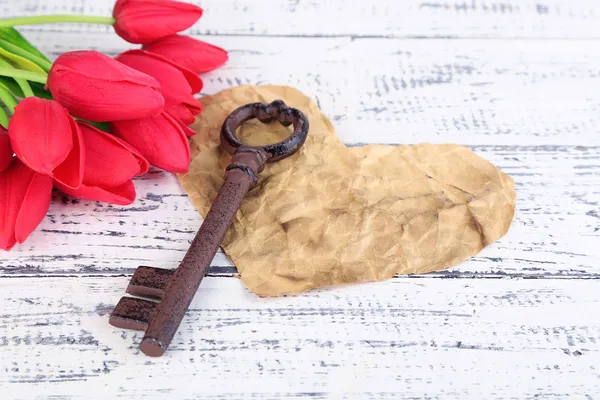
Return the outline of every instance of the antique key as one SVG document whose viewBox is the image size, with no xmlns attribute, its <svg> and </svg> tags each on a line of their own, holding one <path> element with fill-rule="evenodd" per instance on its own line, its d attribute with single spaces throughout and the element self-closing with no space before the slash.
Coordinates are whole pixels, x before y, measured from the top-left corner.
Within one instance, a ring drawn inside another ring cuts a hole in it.
<svg viewBox="0 0 600 400">
<path fill-rule="evenodd" d="M 221 147 L 232 154 L 232 162 L 226 169 L 224 182 L 211 208 L 180 265 L 174 270 L 142 266 L 137 268 L 131 279 L 126 292 L 134 296 L 155 299 L 159 302 L 144 299 L 129 297 L 122 297 L 112 313 L 109 322 L 113 326 L 129 329 L 145 330 L 145 334 L 139 346 L 141 351 L 149 356 L 157 357 L 164 354 L 175 334 L 206 272 L 247 192 L 256 185 L 258 178 L 266 163 L 276 161 L 290 156 L 300 149 L 307 137 L 309 126 L 308 120 L 303 113 L 296 109 L 286 106 L 283 101 L 277 100 L 270 103 L 253 103 L 238 108 L 225 119 L 221 131 Z M 276 120 L 286 127 L 293 124 L 294 132 L 280 143 L 262 146 L 251 146 L 243 144 L 235 135 L 236 128 L 248 120 L 257 118 L 265 124 Z"/>
</svg>

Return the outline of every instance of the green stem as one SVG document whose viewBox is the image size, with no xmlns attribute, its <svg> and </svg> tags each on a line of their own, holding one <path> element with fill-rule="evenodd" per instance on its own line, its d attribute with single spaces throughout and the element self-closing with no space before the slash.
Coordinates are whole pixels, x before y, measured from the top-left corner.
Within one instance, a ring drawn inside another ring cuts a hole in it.
<svg viewBox="0 0 600 400">
<path fill-rule="evenodd" d="M 0 105 L 0 125 L 1 125 L 6 129 L 8 129 L 9 118 L 8 116 L 2 107 Z"/>
<path fill-rule="evenodd" d="M 0 67 L 0 76 L 6 76 L 14 78 L 20 78 L 31 81 L 36 82 L 42 83 L 46 83 L 47 79 L 47 75 L 41 73 L 23 70 L 4 67 Z"/>
<path fill-rule="evenodd" d="M 2 39 L 0 39 L 0 46 L 6 50 L 12 53 L 27 59 L 31 61 L 39 66 L 47 72 L 51 69 L 52 65 L 51 63 L 13 44 Z"/>
<path fill-rule="evenodd" d="M 16 99 L 12 96 L 10 92 L 3 87 L 0 87 L 0 101 L 1 101 L 5 104 L 9 111 L 11 115 L 14 114 L 14 109 L 17 105 L 17 103 Z"/>
<path fill-rule="evenodd" d="M 10 27 L 22 25 L 30 25 L 67 22 L 72 23 L 86 23 L 95 24 L 114 25 L 116 21 L 113 17 L 87 16 L 88 15 L 43 15 L 41 16 L 36 16 L 4 19 L 0 19 L 0 27 Z"/>
</svg>

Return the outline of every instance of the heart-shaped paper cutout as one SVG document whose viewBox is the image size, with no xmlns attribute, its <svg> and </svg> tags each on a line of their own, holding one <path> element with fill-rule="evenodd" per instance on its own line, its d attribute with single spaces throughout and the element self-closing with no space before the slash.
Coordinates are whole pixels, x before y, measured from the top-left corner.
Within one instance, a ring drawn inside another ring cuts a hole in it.
<svg viewBox="0 0 600 400">
<path fill-rule="evenodd" d="M 387 279 L 397 274 L 424 273 L 451 267 L 474 255 L 506 233 L 514 216 L 515 196 L 513 180 L 493 165 L 463 146 L 422 144 L 410 146 L 371 145 L 347 148 L 338 138 L 332 125 L 313 101 L 293 88 L 277 86 L 241 86 L 202 98 L 203 111 L 194 127 L 198 134 L 192 138 L 192 162 L 188 173 L 179 178 L 200 214 L 205 217 L 223 181 L 224 170 L 232 158 L 219 149 L 220 128 L 225 118 L 237 107 L 254 102 L 269 102 L 279 99 L 305 113 L 311 123 L 308 138 L 301 150 L 292 157 L 268 165 L 260 175 L 257 187 L 248 193 L 222 245 L 236 266 L 246 287 L 259 296 L 273 296 L 299 292 L 318 287 Z M 290 131 L 277 123 L 267 125 L 256 121 L 248 121 L 237 132 L 246 143 L 254 145 L 278 142 Z"/>
</svg>

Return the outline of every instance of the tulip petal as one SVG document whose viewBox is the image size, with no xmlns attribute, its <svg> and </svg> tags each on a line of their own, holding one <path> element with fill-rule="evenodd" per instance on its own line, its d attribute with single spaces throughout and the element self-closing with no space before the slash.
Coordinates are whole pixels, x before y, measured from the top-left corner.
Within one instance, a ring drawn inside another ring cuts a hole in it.
<svg viewBox="0 0 600 400">
<path fill-rule="evenodd" d="M 131 68 L 100 52 L 93 50 L 81 50 L 68 52 L 61 54 L 55 61 L 49 75 L 49 81 L 53 72 L 60 71 L 76 71 L 83 77 L 94 79 L 100 79 L 109 82 L 127 82 L 156 89 L 160 89 L 160 85 L 154 78 L 135 69 Z M 51 88 L 51 82 L 47 83 Z"/>
<path fill-rule="evenodd" d="M 7 170 L 0 174 L 0 249 L 9 250 L 16 244 L 15 231 L 14 227 L 19 210 L 26 190 L 27 182 L 24 180 L 15 179 L 19 171 L 17 164 L 21 165 L 23 164 L 16 158 Z"/>
<path fill-rule="evenodd" d="M 183 104 L 193 115 L 197 115 L 198 114 L 202 111 L 202 107 L 200 102 L 196 99 L 194 97 L 193 101 L 184 101 Z"/>
<path fill-rule="evenodd" d="M 55 100 L 62 104 L 73 115 L 80 118 L 100 122 L 106 122 L 114 120 L 134 119 L 158 115 L 164 107 L 164 99 L 159 90 L 160 86 L 157 80 L 148 75 L 127 66 L 107 56 L 95 51 L 77 51 L 63 54 L 54 63 L 48 78 L 48 86 Z"/>
<path fill-rule="evenodd" d="M 17 156 L 29 167 L 35 171 L 40 173 L 52 175 L 52 171 L 68 157 L 73 147 L 73 139 L 71 119 L 66 110 L 58 102 L 34 97 L 30 97 L 21 101 L 15 109 L 15 113 L 9 123 L 9 133 L 12 147 Z"/>
<path fill-rule="evenodd" d="M 203 41 L 188 36 L 180 35 L 173 35 L 143 46 L 144 50 L 161 55 L 174 62 L 198 74 L 206 73 L 216 69 L 224 65 L 228 60 L 228 54 L 226 50 Z"/>
<path fill-rule="evenodd" d="M 136 175 L 133 177 L 142 175 L 148 172 L 150 165 L 140 152 L 128 143 L 118 137 L 98 129 L 98 132 L 123 147 L 133 154 L 135 158 L 139 168 Z M 96 129 L 97 128 L 87 123 L 82 121 L 77 121 L 80 127 L 84 125 L 91 128 Z"/>
<path fill-rule="evenodd" d="M 7 169 L 11 162 L 13 157 L 13 151 L 10 143 L 10 139 L 8 133 L 4 128 L 0 127 L 0 172 L 1 172 Z"/>
<path fill-rule="evenodd" d="M 184 74 L 179 68 L 163 57 L 150 53 L 139 50 L 133 50 L 122 53 L 115 59 L 132 68 L 152 76 L 157 79 L 161 86 L 160 91 L 165 99 L 165 107 L 169 108 L 177 104 L 184 102 L 193 104 L 198 102 L 192 95 L 192 89 Z"/>
<path fill-rule="evenodd" d="M 136 196 L 135 186 L 132 180 L 129 180 L 121 185 L 113 188 L 103 188 L 95 186 L 87 186 L 86 184 L 82 184 L 80 188 L 75 190 L 56 183 L 56 187 L 63 192 L 71 196 L 87 200 L 104 202 L 117 205 L 129 205 L 135 200 Z"/>
<path fill-rule="evenodd" d="M 168 58 L 158 54 L 142 50 L 132 50 L 128 53 L 137 53 L 145 55 L 145 56 L 154 58 L 156 60 L 166 63 L 179 70 L 184 76 L 190 86 L 192 90 L 192 94 L 198 93 L 202 90 L 203 86 L 203 81 L 196 73 L 189 69 L 168 59 Z"/>
<path fill-rule="evenodd" d="M 138 163 L 139 168 L 137 174 L 133 177 L 140 176 L 146 174 L 149 170 L 150 164 L 142 154 L 136 149 L 128 143 L 121 139 L 115 136 L 111 136 L 114 140 L 118 141 L 121 145 L 129 150 L 133 154 L 136 159 Z"/>
<path fill-rule="evenodd" d="M 190 86 L 192 90 L 192 94 L 198 93 L 202 90 L 203 86 L 203 81 L 196 73 L 189 69 L 168 59 L 168 58 L 161 55 L 143 50 L 130 50 L 129 53 L 138 53 L 162 62 L 166 63 L 179 70 L 184 76 Z"/>
<path fill-rule="evenodd" d="M 85 164 L 84 182 L 85 186 L 115 187 L 119 186 L 130 180 L 140 172 L 140 165 L 138 160 L 127 147 L 122 146 L 120 141 L 112 135 L 111 135 L 83 122 L 77 122 L 82 132 L 86 155 Z"/>
<path fill-rule="evenodd" d="M 167 110 L 167 114 L 169 114 L 179 125 L 182 129 L 187 138 L 195 135 L 197 133 L 192 129 L 180 119 L 175 116 L 169 112 Z"/>
<path fill-rule="evenodd" d="M 169 108 L 167 111 L 172 117 L 177 118 L 187 125 L 191 124 L 195 121 L 195 117 L 193 113 L 186 106 L 182 104 L 177 105 Z"/>
<path fill-rule="evenodd" d="M 72 128 L 72 136 L 73 148 L 66 160 L 57 167 L 54 170 L 53 176 L 55 180 L 65 185 L 74 189 L 78 188 L 82 183 L 84 176 L 84 170 L 86 155 L 82 134 L 76 122 L 70 117 L 70 121 Z"/>
<path fill-rule="evenodd" d="M 139 151 L 153 166 L 170 172 L 179 173 L 186 172 L 189 166 L 190 160 L 190 148 L 185 134 L 177 121 L 164 112 L 160 116 L 128 121 L 117 121 L 112 123 L 112 131 Z"/>
<path fill-rule="evenodd" d="M 48 176 L 40 174 L 34 172 L 16 220 L 15 229 L 15 236 L 18 243 L 23 243 L 37 227 L 43 219 L 47 213 L 50 205 L 52 194 L 52 179 Z"/>
<path fill-rule="evenodd" d="M 103 122 L 141 118 L 158 115 L 164 107 L 165 101 L 161 93 L 151 88 L 141 86 L 127 82 L 115 82 L 109 85 L 101 79 L 86 78 L 84 85 L 81 78 L 71 73 L 62 75 L 57 73 L 61 82 L 60 86 L 54 88 L 52 92 L 54 98 L 67 108 L 74 116 L 92 121 Z M 85 91 L 74 93 L 68 87 L 86 87 Z M 100 98 L 105 98 L 106 102 L 99 102 Z M 88 96 L 92 92 L 95 96 Z"/>
<path fill-rule="evenodd" d="M 11 249 L 17 242 L 22 243 L 39 224 L 47 212 L 50 202 L 52 190 L 52 181 L 50 177 L 34 172 L 18 159 L 14 158 L 7 170 L 0 174 L 0 248 L 7 250 Z"/>
<path fill-rule="evenodd" d="M 197 22 L 204 12 L 201 8 L 192 4 L 169 0 L 118 0 L 113 10 L 113 16 L 116 20 L 114 28 L 118 35 L 130 43 L 139 44 L 152 42 L 163 37 L 169 36 L 187 29 Z"/>
</svg>

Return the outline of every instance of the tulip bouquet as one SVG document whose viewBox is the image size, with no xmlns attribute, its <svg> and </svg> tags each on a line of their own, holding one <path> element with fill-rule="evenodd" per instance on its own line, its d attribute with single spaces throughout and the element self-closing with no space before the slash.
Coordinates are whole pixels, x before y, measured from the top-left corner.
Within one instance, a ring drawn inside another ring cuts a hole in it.
<svg viewBox="0 0 600 400">
<path fill-rule="evenodd" d="M 133 179 L 147 172 L 151 166 L 170 172 L 181 173 L 187 171 L 190 160 L 188 137 L 195 134 L 189 127 L 202 107 L 193 95 L 202 90 L 203 82 L 198 75 L 218 68 L 228 60 L 227 51 L 179 33 L 200 19 L 203 10 L 195 5 L 169 0 L 117 0 L 111 17 L 97 17 L 81 15 L 55 15 L 0 19 L 0 249 L 9 250 L 17 243 L 23 243 L 46 215 L 51 201 L 53 188 L 75 197 L 121 205 L 131 204 L 136 196 Z M 60 55 L 53 63 L 18 33 L 14 26 L 56 22 L 96 23 L 112 25 L 119 36 L 130 43 L 143 45 L 112 58 L 97 51 L 85 50 L 68 52 Z"/>
</svg>

